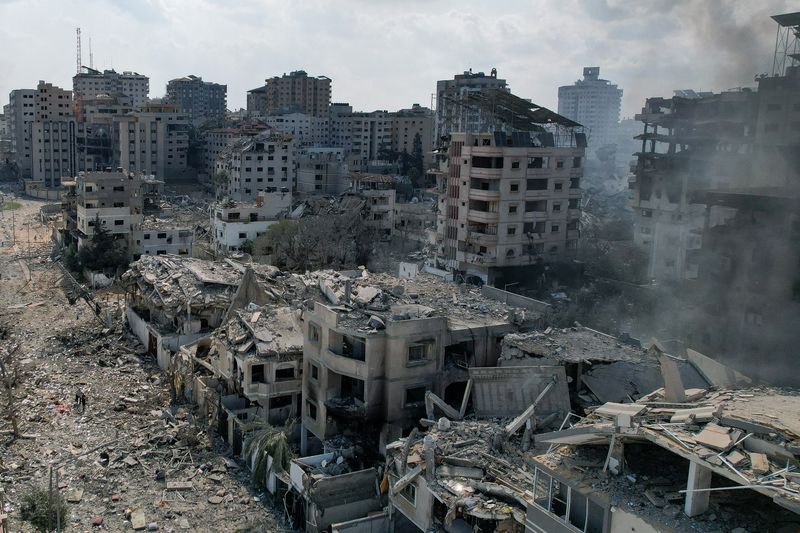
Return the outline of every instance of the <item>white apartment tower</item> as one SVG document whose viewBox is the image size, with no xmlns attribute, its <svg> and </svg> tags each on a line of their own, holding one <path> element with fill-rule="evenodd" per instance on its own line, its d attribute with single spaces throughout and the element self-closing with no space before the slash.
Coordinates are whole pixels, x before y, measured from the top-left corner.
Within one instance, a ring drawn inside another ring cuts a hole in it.
<svg viewBox="0 0 800 533">
<path fill-rule="evenodd" d="M 583 72 L 583 80 L 578 80 L 572 85 L 559 87 L 558 96 L 558 113 L 583 125 L 587 134 L 588 149 L 587 153 L 592 157 L 595 150 L 605 145 L 613 144 L 620 116 L 622 89 L 606 80 L 599 78 L 600 67 L 584 67 Z"/>
</svg>

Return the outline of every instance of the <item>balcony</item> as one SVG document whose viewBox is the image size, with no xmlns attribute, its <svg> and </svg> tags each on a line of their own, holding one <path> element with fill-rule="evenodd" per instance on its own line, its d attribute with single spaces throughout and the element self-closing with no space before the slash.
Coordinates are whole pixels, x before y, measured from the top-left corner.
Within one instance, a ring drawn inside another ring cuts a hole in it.
<svg viewBox="0 0 800 533">
<path fill-rule="evenodd" d="M 300 392 L 302 388 L 302 380 L 298 379 L 293 379 L 291 380 L 281 381 L 270 383 L 252 383 L 246 386 L 245 390 L 246 394 L 260 396 L 266 398 L 274 396 L 283 395 L 291 393 Z"/>
<path fill-rule="evenodd" d="M 469 172 L 469 176 L 472 178 L 497 179 L 501 178 L 503 173 L 503 169 L 501 168 L 492 169 L 486 168 L 478 168 L 472 167 Z"/>
<path fill-rule="evenodd" d="M 342 418 L 357 419 L 364 419 L 368 416 L 365 404 L 361 401 L 355 398 L 350 397 L 344 398 L 337 397 L 328 399 L 324 402 L 328 413 L 330 415 Z"/>
<path fill-rule="evenodd" d="M 498 222 L 499 216 L 498 212 L 494 212 L 480 211 L 473 209 L 468 210 L 468 219 L 472 221 L 484 223 L 492 223 L 496 224 Z"/>
<path fill-rule="evenodd" d="M 501 196 L 499 190 L 487 190 L 475 188 L 469 188 L 469 198 L 471 199 L 489 201 L 499 201 Z"/>
<path fill-rule="evenodd" d="M 497 264 L 497 260 L 496 256 L 489 254 L 464 253 L 464 261 L 472 264 L 479 265 L 492 266 Z"/>
<path fill-rule="evenodd" d="M 338 373 L 361 379 L 367 378 L 368 369 L 365 361 L 361 361 L 342 355 L 337 354 L 329 349 L 321 351 L 322 361 L 328 369 Z"/>
</svg>

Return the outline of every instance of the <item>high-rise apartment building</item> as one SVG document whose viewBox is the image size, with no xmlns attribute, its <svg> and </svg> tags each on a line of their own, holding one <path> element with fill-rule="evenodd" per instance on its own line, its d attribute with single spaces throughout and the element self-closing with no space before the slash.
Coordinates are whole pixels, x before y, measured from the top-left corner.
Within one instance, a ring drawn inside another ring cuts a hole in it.
<svg viewBox="0 0 800 533">
<path fill-rule="evenodd" d="M 439 140 L 452 132 L 471 133 L 476 133 L 489 131 L 490 126 L 480 112 L 468 102 L 469 95 L 490 90 L 510 91 L 505 80 L 498 78 L 496 68 L 488 76 L 483 72 L 473 73 L 471 69 L 462 74 L 458 74 L 451 80 L 441 80 L 437 82 L 436 95 L 435 144 L 439 145 Z"/>
<path fill-rule="evenodd" d="M 447 174 L 440 178 L 439 190 L 438 229 L 441 257 L 448 268 L 469 277 L 474 276 L 490 284 L 497 283 L 505 268 L 527 266 L 538 262 L 561 259 L 577 248 L 581 210 L 581 183 L 584 149 L 579 147 L 572 136 L 566 137 L 563 143 L 554 142 L 546 133 L 517 132 L 513 134 L 497 133 L 452 133 L 448 151 Z"/>
<path fill-rule="evenodd" d="M 184 77 L 168 81 L 165 101 L 176 106 L 181 113 L 185 114 L 192 124 L 201 125 L 210 121 L 224 121 L 227 111 L 227 86 L 210 82 L 204 82 L 201 77 L 191 75 Z"/>
<path fill-rule="evenodd" d="M 176 106 L 167 104 L 147 104 L 140 110 L 117 118 L 117 142 L 115 148 L 115 159 L 120 167 L 129 171 L 153 175 L 160 179 L 174 177 L 184 172 L 187 166 L 188 136 L 189 123 L 185 114 L 181 113 Z"/>
<path fill-rule="evenodd" d="M 252 117 L 263 116 L 267 114 L 267 91 L 266 86 L 261 86 L 247 91 L 247 98 L 246 107 L 248 115 Z"/>
<path fill-rule="evenodd" d="M 59 188 L 61 183 L 61 177 L 74 175 L 79 169 L 78 156 L 76 149 L 77 126 L 73 108 L 72 92 L 55 86 L 40 80 L 35 93 L 34 102 L 34 121 L 31 125 L 32 181 L 42 182 L 45 188 Z"/>
<path fill-rule="evenodd" d="M 594 158 L 594 150 L 606 145 L 614 144 L 616 129 L 620 118 L 621 100 L 623 91 L 607 80 L 599 79 L 600 67 L 584 67 L 583 72 L 583 79 L 577 81 L 572 85 L 559 87 L 558 94 L 558 113 L 583 125 L 587 134 L 588 148 L 587 155 Z"/>
<path fill-rule="evenodd" d="M 73 76 L 73 91 L 76 100 L 83 98 L 93 98 L 99 95 L 113 95 L 120 94 L 130 97 L 133 108 L 142 108 L 149 100 L 149 77 L 135 72 L 126 71 L 119 73 L 112 69 L 101 71 L 88 68 L 86 72 L 82 72 Z"/>
<path fill-rule="evenodd" d="M 30 178 L 32 170 L 31 137 L 31 126 L 35 117 L 35 109 L 34 98 L 36 93 L 36 89 L 17 89 L 11 91 L 9 95 L 9 103 L 4 108 L 4 114 L 6 118 L 8 133 L 11 143 L 11 158 L 17 166 L 21 178 Z"/>
<path fill-rule="evenodd" d="M 264 132 L 255 136 L 238 138 L 231 142 L 217 159 L 215 173 L 227 176 L 227 180 L 223 194 L 235 201 L 254 202 L 260 191 L 285 188 L 292 191 L 295 175 L 295 156 L 294 141 L 289 134 Z"/>
<path fill-rule="evenodd" d="M 423 154 L 426 164 L 432 163 L 434 119 L 432 110 L 414 103 L 410 109 L 402 109 L 393 114 L 392 121 L 392 150 L 401 153 L 413 154 L 415 136 L 419 135 Z"/>
<path fill-rule="evenodd" d="M 264 113 L 272 115 L 288 113 L 301 113 L 327 119 L 331 98 L 331 79 L 324 76 L 310 77 L 305 71 L 299 70 L 279 77 L 277 76 L 265 80 L 265 95 L 254 96 L 253 107 L 264 106 Z"/>
<path fill-rule="evenodd" d="M 330 121 L 328 117 L 320 117 L 303 113 L 288 113 L 279 115 L 267 115 L 263 117 L 263 121 L 274 130 L 283 132 L 292 135 L 298 147 L 321 147 L 329 145 L 330 131 Z"/>
</svg>

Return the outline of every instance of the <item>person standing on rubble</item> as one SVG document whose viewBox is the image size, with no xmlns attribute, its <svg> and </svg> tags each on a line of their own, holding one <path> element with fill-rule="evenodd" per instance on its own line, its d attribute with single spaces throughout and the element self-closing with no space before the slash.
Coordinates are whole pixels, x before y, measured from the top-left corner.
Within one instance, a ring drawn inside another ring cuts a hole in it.
<svg viewBox="0 0 800 533">
<path fill-rule="evenodd" d="M 86 394 L 79 388 L 78 388 L 75 396 L 76 400 L 75 399 L 76 406 L 81 406 L 81 413 L 85 412 L 86 402 Z"/>
</svg>

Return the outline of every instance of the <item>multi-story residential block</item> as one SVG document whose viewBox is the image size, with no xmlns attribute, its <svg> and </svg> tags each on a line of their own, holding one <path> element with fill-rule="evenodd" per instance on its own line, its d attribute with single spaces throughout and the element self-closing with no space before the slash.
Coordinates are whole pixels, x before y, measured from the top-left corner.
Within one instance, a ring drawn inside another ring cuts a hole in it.
<svg viewBox="0 0 800 533">
<path fill-rule="evenodd" d="M 252 117 L 261 117 L 267 115 L 267 99 L 266 95 L 267 93 L 266 86 L 260 86 L 247 92 L 247 99 L 246 106 L 247 114 Z"/>
<path fill-rule="evenodd" d="M 621 102 L 623 91 L 607 80 L 599 79 L 600 67 L 584 67 L 583 72 L 583 79 L 577 81 L 572 85 L 559 87 L 558 94 L 558 113 L 583 125 L 587 136 L 588 149 L 587 156 L 594 159 L 594 151 L 601 147 L 614 143 L 616 131 L 620 117 Z"/>
<path fill-rule="evenodd" d="M 87 172 L 78 174 L 75 181 L 76 201 L 76 224 L 78 249 L 83 247 L 95 233 L 98 224 L 117 238 L 123 240 L 129 248 L 134 232 L 140 231 L 143 219 L 144 205 L 140 175 L 127 172 Z"/>
<path fill-rule="evenodd" d="M 512 136 L 498 131 L 494 134 L 452 133 L 448 152 L 448 175 L 440 177 L 438 232 L 441 242 L 440 252 L 448 268 L 493 284 L 504 268 L 530 265 L 540 260 L 552 260 L 562 258 L 578 246 L 582 168 L 584 149 L 576 145 L 573 135 L 565 135 L 562 145 L 546 134 L 516 133 Z"/>
<path fill-rule="evenodd" d="M 188 227 L 176 227 L 175 225 L 146 216 L 143 221 L 139 230 L 135 232 L 131 241 L 130 255 L 134 261 L 143 256 L 152 255 L 175 255 L 192 257 L 194 253 L 195 234 L 193 229 Z"/>
<path fill-rule="evenodd" d="M 269 126 L 275 130 L 292 135 L 298 147 L 321 147 L 329 145 L 330 130 L 328 117 L 319 117 L 302 113 L 289 113 L 281 115 L 268 115 L 263 117 L 263 121 Z"/>
<path fill-rule="evenodd" d="M 36 93 L 36 89 L 17 89 L 11 91 L 9 95 L 9 103 L 4 108 L 11 145 L 12 160 L 17 166 L 20 176 L 24 178 L 31 178 L 33 163 L 31 149 L 31 126 L 35 118 L 35 109 L 34 98 Z"/>
<path fill-rule="evenodd" d="M 210 228 L 212 246 L 215 252 L 223 254 L 239 250 L 243 243 L 254 240 L 266 232 L 268 227 L 278 222 L 279 216 L 287 214 L 291 207 L 292 199 L 291 190 L 285 187 L 279 188 L 269 187 L 258 192 L 254 202 L 235 202 L 230 200 L 216 203 L 211 209 Z"/>
<path fill-rule="evenodd" d="M 147 104 L 142 109 L 117 118 L 118 139 L 115 148 L 115 160 L 121 168 L 131 171 L 154 175 L 158 179 L 170 178 L 181 174 L 187 167 L 188 133 L 189 123 L 185 114 L 181 113 L 175 105 L 161 104 Z"/>
<path fill-rule="evenodd" d="M 695 97 L 650 98 L 636 119 L 644 124 L 644 132 L 636 137 L 642 142 L 633 176 L 629 185 L 634 216 L 634 240 L 649 256 L 649 278 L 659 281 L 674 281 L 696 277 L 696 268 L 686 261 L 687 252 L 701 247 L 701 233 L 706 222 L 704 206 L 691 202 L 690 193 L 695 190 L 725 187 L 750 186 L 753 136 L 759 96 L 752 91 L 742 90 Z"/>
<path fill-rule="evenodd" d="M 121 94 L 130 98 L 131 105 L 137 109 L 149 102 L 149 77 L 135 72 L 126 71 L 119 73 L 112 69 L 101 71 L 84 67 L 87 71 L 76 74 L 73 78 L 73 90 L 76 101 L 83 98 L 94 98 L 100 95 L 110 95 Z"/>
<path fill-rule="evenodd" d="M 211 82 L 204 82 L 201 77 L 190 75 L 185 77 L 173 79 L 168 82 L 165 101 L 177 106 L 181 113 L 185 114 L 192 124 L 199 125 L 209 122 L 224 121 L 226 117 L 227 107 L 227 86 Z"/>
<path fill-rule="evenodd" d="M 324 76 L 311 77 L 304 71 L 301 70 L 266 79 L 264 88 L 266 93 L 262 96 L 257 92 L 253 99 L 254 110 L 263 106 L 265 115 L 274 115 L 288 113 L 300 113 L 321 118 L 327 118 L 331 99 L 331 79 Z"/>
<path fill-rule="evenodd" d="M 415 137 L 419 135 L 426 166 L 433 162 L 433 146 L 434 115 L 430 109 L 414 103 L 410 109 L 401 109 L 393 114 L 392 121 L 391 147 L 394 152 L 413 154 Z"/>
<path fill-rule="evenodd" d="M 506 80 L 497 78 L 497 69 L 493 69 L 488 77 L 484 72 L 473 73 L 471 69 L 462 74 L 458 74 L 451 80 L 441 80 L 437 82 L 436 95 L 435 144 L 438 145 L 441 138 L 453 132 L 475 133 L 489 131 L 490 124 L 485 120 L 484 113 L 468 101 L 470 96 L 488 91 L 509 91 Z"/>
<path fill-rule="evenodd" d="M 300 193 L 323 194 L 335 195 L 343 192 L 349 185 L 348 177 L 349 171 L 343 148 L 308 148 L 299 152 L 297 158 L 297 167 L 296 190 Z"/>
<path fill-rule="evenodd" d="M 216 163 L 218 158 L 229 144 L 234 140 L 241 137 L 251 137 L 270 129 L 267 125 L 255 120 L 254 122 L 247 122 L 237 127 L 218 128 L 208 129 L 203 131 L 204 161 L 205 172 L 210 175 L 214 175 L 216 168 Z"/>
<path fill-rule="evenodd" d="M 34 121 L 30 126 L 32 161 L 31 180 L 42 184 L 46 188 L 61 188 L 61 176 L 74 176 L 83 166 L 79 165 L 79 158 L 76 149 L 77 126 L 73 108 L 72 91 L 62 89 L 40 80 L 35 93 L 34 104 Z"/>
<path fill-rule="evenodd" d="M 301 450 L 304 455 L 321 451 L 323 442 L 333 436 L 350 432 L 366 440 L 375 439 L 379 448 L 411 429 L 425 413 L 425 397 L 428 390 L 449 402 L 459 405 L 469 376 L 465 366 L 493 366 L 499 357 L 501 337 L 514 329 L 510 322 L 496 314 L 472 312 L 452 304 L 455 297 L 450 286 L 427 275 L 424 284 L 371 274 L 368 279 L 341 277 L 320 280 L 320 288 L 333 304 L 315 302 L 313 310 L 305 312 L 303 362 L 303 398 Z M 369 305 L 369 314 L 351 313 L 342 304 L 364 307 Z M 401 294 L 389 302 L 381 294 Z M 482 301 L 480 295 L 475 295 L 471 302 Z"/>
<path fill-rule="evenodd" d="M 365 174 L 357 172 L 353 172 L 348 175 L 351 185 L 348 194 L 357 194 L 366 200 L 365 224 L 369 227 L 374 228 L 381 235 L 390 235 L 394 229 L 396 192 L 395 188 L 396 184 L 395 180 L 390 176 L 378 174 Z"/>
<path fill-rule="evenodd" d="M 295 157 L 294 140 L 290 135 L 279 133 L 265 133 L 247 138 L 239 138 L 232 142 L 217 159 L 215 173 L 227 177 L 223 186 L 222 194 L 236 201 L 254 202 L 259 191 L 273 188 L 281 188 L 292 189 L 295 177 Z"/>
</svg>

